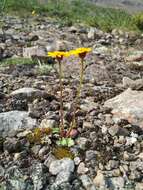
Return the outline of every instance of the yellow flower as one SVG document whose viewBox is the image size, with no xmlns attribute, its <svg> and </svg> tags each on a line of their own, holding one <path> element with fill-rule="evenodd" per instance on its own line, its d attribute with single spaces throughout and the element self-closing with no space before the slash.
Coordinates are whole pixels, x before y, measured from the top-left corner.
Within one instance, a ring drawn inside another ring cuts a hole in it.
<svg viewBox="0 0 143 190">
<path fill-rule="evenodd" d="M 78 56 L 82 59 L 84 59 L 87 53 L 91 51 L 91 48 L 85 48 L 81 47 L 83 48 L 78 48 L 74 50 L 72 50 L 69 52 L 71 56 L 72 55 L 77 55 Z"/>
<path fill-rule="evenodd" d="M 31 14 L 34 16 L 36 13 L 36 11 L 34 9 Z"/>
<path fill-rule="evenodd" d="M 66 57 L 70 56 L 69 52 L 55 51 L 53 52 L 48 52 L 48 56 L 55 58 L 59 61 L 60 61 L 65 57 Z"/>
</svg>

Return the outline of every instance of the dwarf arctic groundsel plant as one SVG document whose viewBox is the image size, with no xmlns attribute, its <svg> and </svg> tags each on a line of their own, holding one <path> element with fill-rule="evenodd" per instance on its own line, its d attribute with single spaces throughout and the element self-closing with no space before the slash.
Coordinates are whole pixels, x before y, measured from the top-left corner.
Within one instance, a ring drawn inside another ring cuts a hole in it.
<svg viewBox="0 0 143 190">
<path fill-rule="evenodd" d="M 55 58 L 57 60 L 59 68 L 59 73 L 60 89 L 60 133 L 62 137 L 64 134 L 64 120 L 63 105 L 63 87 L 62 80 L 63 76 L 62 71 L 62 61 L 64 57 L 68 57 L 69 55 L 69 53 L 67 52 L 56 51 L 54 52 L 48 52 L 48 56 Z"/>
<path fill-rule="evenodd" d="M 79 98 L 80 98 L 82 86 L 83 84 L 84 70 L 84 66 L 85 58 L 87 54 L 87 53 L 91 51 L 91 48 L 77 48 L 79 49 L 72 50 L 68 52 L 54 51 L 56 52 L 48 52 L 48 56 L 50 56 L 56 59 L 58 63 L 59 68 L 59 72 L 60 90 L 60 135 L 61 139 L 58 141 L 58 145 L 69 146 L 69 147 L 75 144 L 72 138 L 70 138 L 70 134 L 73 129 L 76 128 L 76 121 L 75 114 L 76 110 L 74 105 L 74 112 L 73 119 L 72 123 L 70 127 L 67 132 L 64 129 L 64 119 L 63 102 L 63 90 L 62 77 L 63 79 L 62 72 L 62 62 L 64 57 L 68 57 L 72 55 L 78 56 L 80 59 L 80 82 L 75 99 L 75 103 L 76 105 Z"/>
<path fill-rule="evenodd" d="M 91 48 L 78 48 L 74 50 L 72 50 L 68 53 L 70 53 L 70 55 L 74 55 L 79 57 L 80 59 L 80 64 L 79 62 L 80 66 L 80 82 L 79 86 L 77 90 L 77 94 L 76 95 L 74 103 L 75 102 L 74 108 L 73 119 L 72 124 L 68 132 L 69 135 L 71 131 L 74 128 L 76 128 L 76 119 L 75 114 L 76 110 L 75 106 L 77 106 L 78 102 L 79 97 L 80 99 L 82 87 L 84 78 L 84 68 L 85 70 L 84 66 L 85 58 L 87 54 L 87 53 L 91 51 Z"/>
</svg>

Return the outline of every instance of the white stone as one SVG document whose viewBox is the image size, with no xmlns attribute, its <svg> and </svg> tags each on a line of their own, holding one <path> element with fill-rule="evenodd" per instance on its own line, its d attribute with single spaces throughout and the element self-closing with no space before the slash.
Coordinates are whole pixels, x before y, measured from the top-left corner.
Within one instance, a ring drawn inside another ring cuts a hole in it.
<svg viewBox="0 0 143 190">
<path fill-rule="evenodd" d="M 52 175 L 56 175 L 63 171 L 72 172 L 73 172 L 75 167 L 74 162 L 74 161 L 69 158 L 63 158 L 63 159 L 55 161 L 52 161 L 49 167 L 49 170 Z"/>
<path fill-rule="evenodd" d="M 15 132 L 22 131 L 25 129 L 33 129 L 36 125 L 36 120 L 31 118 L 30 116 L 29 118 L 28 112 L 22 111 L 9 111 L 11 112 L 0 113 L 0 135 L 2 135 L 4 137 L 8 136 L 12 136 L 15 135 Z"/>
<path fill-rule="evenodd" d="M 143 91 L 137 91 L 131 90 L 130 88 L 128 89 L 119 95 L 113 98 L 106 101 L 104 105 L 105 107 L 109 107 L 113 109 L 112 112 L 114 116 L 114 118 L 126 119 L 127 120 L 131 123 L 137 125 L 139 125 L 142 129 L 143 127 L 143 108 L 142 110 L 143 104 Z"/>
</svg>

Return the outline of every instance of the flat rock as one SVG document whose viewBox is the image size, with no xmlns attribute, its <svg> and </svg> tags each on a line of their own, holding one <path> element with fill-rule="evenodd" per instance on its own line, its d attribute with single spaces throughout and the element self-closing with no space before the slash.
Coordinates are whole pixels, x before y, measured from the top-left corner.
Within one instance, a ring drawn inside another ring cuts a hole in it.
<svg viewBox="0 0 143 190">
<path fill-rule="evenodd" d="M 73 172 L 75 167 L 74 165 L 74 161 L 68 158 L 62 158 L 64 159 L 53 161 L 52 161 L 49 167 L 49 170 L 52 175 L 56 175 L 63 171 L 72 172 Z"/>
<path fill-rule="evenodd" d="M 142 90 L 143 88 L 143 79 L 141 79 L 133 80 L 127 77 L 123 77 L 122 84 L 123 82 L 123 87 L 127 88 L 131 88 L 133 90 Z"/>
<path fill-rule="evenodd" d="M 126 58 L 127 62 L 127 65 L 128 63 L 130 67 L 133 68 L 143 69 L 143 51 L 131 51 L 133 52 L 129 52 L 129 56 Z"/>
<path fill-rule="evenodd" d="M 29 117 L 28 112 L 22 111 L 8 111 L 10 112 L 0 113 L 0 135 L 2 135 L 2 137 L 10 136 L 14 136 L 15 135 L 17 131 L 21 131 L 21 130 L 23 131 L 25 129 L 30 129 L 34 128 L 36 124 L 36 120 Z"/>
<path fill-rule="evenodd" d="M 47 54 L 46 49 L 42 47 L 36 46 L 32 46 L 34 47 L 29 47 L 23 48 L 23 57 L 27 58 L 31 58 L 33 56 L 45 56 L 46 58 Z"/>
<path fill-rule="evenodd" d="M 128 120 L 129 122 L 133 124 L 138 125 L 142 128 L 143 128 L 143 108 L 142 110 L 143 104 L 143 91 L 137 91 L 131 90 L 130 88 L 128 89 L 119 95 L 113 98 L 106 101 L 104 105 L 106 107 L 112 108 L 113 109 L 112 112 L 115 118 L 124 119 Z"/>
<path fill-rule="evenodd" d="M 33 88 L 23 87 L 25 88 L 21 88 L 14 91 L 10 94 L 10 96 L 20 99 L 26 98 L 27 99 L 35 99 L 40 97 L 41 98 L 48 98 L 49 96 L 50 95 L 46 92 L 42 90 L 40 90 Z"/>
</svg>

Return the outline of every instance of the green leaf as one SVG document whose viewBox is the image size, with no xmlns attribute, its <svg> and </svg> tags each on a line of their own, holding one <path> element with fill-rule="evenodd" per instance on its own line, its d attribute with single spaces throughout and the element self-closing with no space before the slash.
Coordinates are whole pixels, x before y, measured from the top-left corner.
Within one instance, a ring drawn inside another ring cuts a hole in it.
<svg viewBox="0 0 143 190">
<path fill-rule="evenodd" d="M 70 147 L 74 145 L 74 140 L 71 138 L 67 138 L 67 143 L 68 147 Z"/>
<path fill-rule="evenodd" d="M 61 145 L 61 141 L 59 140 L 55 142 L 57 143 L 56 144 L 60 146 Z"/>
<path fill-rule="evenodd" d="M 66 138 L 62 138 L 62 139 L 57 141 L 56 143 L 58 144 L 56 145 L 67 146 L 67 142 Z"/>
<path fill-rule="evenodd" d="M 54 133 L 59 133 L 60 131 L 60 129 L 58 128 L 53 128 L 52 131 Z"/>
<path fill-rule="evenodd" d="M 70 147 L 74 145 L 74 140 L 71 138 L 63 138 L 55 143 L 57 143 L 57 145 L 66 146 Z"/>
<path fill-rule="evenodd" d="M 62 146 L 67 146 L 67 139 L 66 138 L 62 138 L 61 143 Z"/>
</svg>

